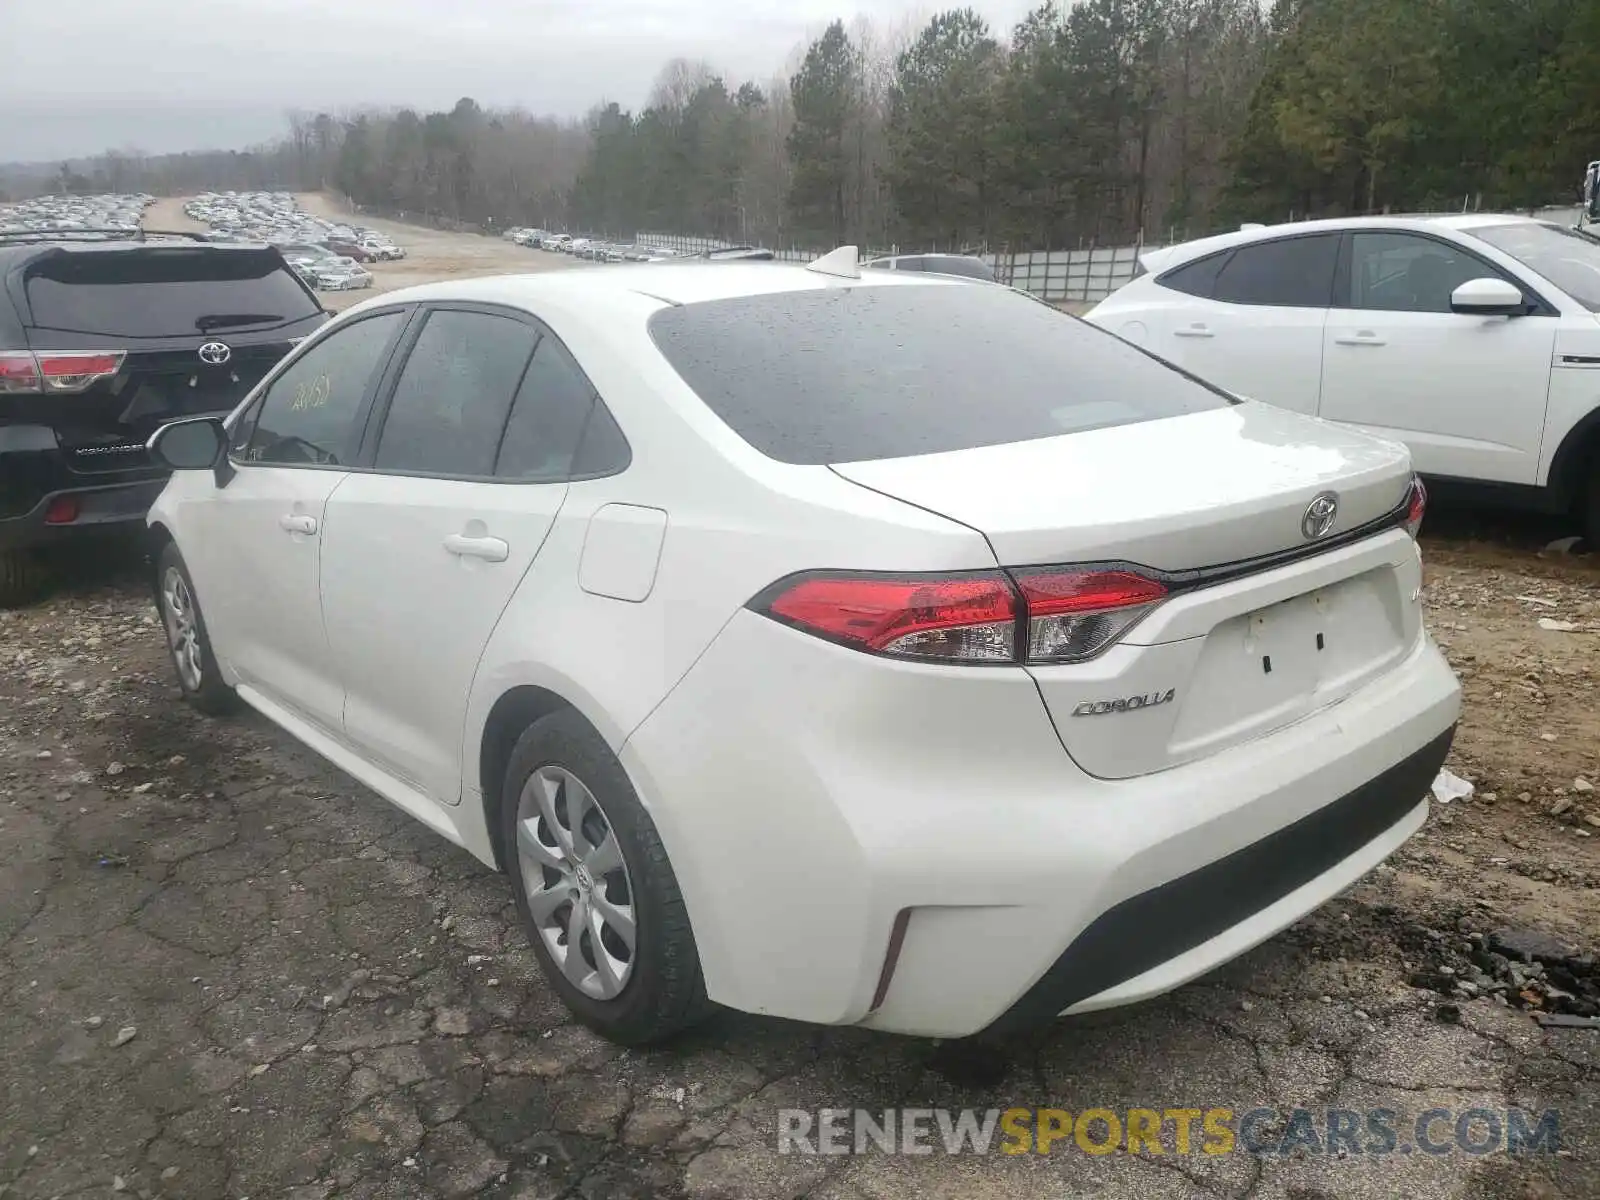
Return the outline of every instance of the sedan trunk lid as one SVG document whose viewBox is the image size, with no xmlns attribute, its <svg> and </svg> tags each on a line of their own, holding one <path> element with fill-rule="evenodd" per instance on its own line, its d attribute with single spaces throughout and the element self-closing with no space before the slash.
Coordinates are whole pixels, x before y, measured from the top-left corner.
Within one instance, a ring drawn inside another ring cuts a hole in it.
<svg viewBox="0 0 1600 1200">
<path fill-rule="evenodd" d="M 1265 406 L 1249 403 L 1184 416 L 969 451 L 835 466 L 843 477 L 982 531 L 1003 567 L 1098 564 L 1136 570 L 1159 581 L 1168 593 L 1111 645 L 1086 661 L 1029 663 L 1064 746 L 1085 772 L 1119 779 L 1177 766 L 1272 731 L 1352 694 L 1405 660 L 1421 636 L 1420 563 L 1414 544 L 1395 519 L 1407 499 L 1412 473 L 1404 447 Z M 1333 500 L 1332 524 L 1322 527 L 1328 498 Z"/>
</svg>

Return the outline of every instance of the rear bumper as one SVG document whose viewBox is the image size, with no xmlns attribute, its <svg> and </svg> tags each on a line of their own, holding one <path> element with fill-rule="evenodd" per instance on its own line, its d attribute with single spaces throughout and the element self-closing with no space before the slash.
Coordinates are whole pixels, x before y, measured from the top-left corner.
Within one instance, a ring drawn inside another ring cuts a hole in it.
<svg viewBox="0 0 1600 1200">
<path fill-rule="evenodd" d="M 622 748 L 622 760 L 661 834 L 689 909 L 709 995 L 731 1007 L 816 1022 L 947 1037 L 1047 1020 L 1057 1014 L 1135 1001 L 1176 987 L 1249 949 L 1332 897 L 1376 866 L 1423 822 L 1427 784 L 1445 752 L 1460 709 L 1459 683 L 1431 641 L 1422 636 L 1395 668 L 1348 697 L 1277 731 L 1169 770 L 1122 780 L 1091 778 L 1065 754 L 1032 680 L 1020 669 L 965 670 L 865 657 L 742 611 Z"/>
<path fill-rule="evenodd" d="M 1225 857 L 1114 905 L 1079 933 L 1032 988 L 990 1028 L 997 1033 L 1046 1023 L 1061 1013 L 1116 1006 L 1160 994 L 1260 942 L 1374 868 L 1418 828 L 1426 817 L 1426 791 L 1445 759 L 1454 735 L 1454 726 L 1421 749 L 1335 801 Z"/>
<path fill-rule="evenodd" d="M 146 513 L 165 486 L 165 478 L 136 483 L 63 489 L 49 493 L 28 512 L 8 519 L 0 519 L 0 549 L 7 550 L 46 546 L 83 536 L 142 533 Z M 77 502 L 77 512 L 73 520 L 59 523 L 46 520 L 56 500 L 69 497 Z"/>
</svg>

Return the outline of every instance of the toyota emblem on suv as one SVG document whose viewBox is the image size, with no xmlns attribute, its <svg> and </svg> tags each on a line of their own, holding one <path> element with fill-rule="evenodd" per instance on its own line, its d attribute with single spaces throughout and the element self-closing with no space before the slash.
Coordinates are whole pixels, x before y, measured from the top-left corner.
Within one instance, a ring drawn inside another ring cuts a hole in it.
<svg viewBox="0 0 1600 1200">
<path fill-rule="evenodd" d="M 1304 537 L 1308 540 L 1316 540 L 1325 536 L 1331 531 L 1337 518 L 1338 500 L 1336 493 L 1324 492 L 1314 498 L 1305 511 L 1301 526 Z"/>
<path fill-rule="evenodd" d="M 204 362 L 211 365 L 219 365 L 227 363 L 231 357 L 231 350 L 229 346 L 223 343 L 214 341 L 202 344 L 199 348 L 198 353 L 199 358 Z"/>
</svg>

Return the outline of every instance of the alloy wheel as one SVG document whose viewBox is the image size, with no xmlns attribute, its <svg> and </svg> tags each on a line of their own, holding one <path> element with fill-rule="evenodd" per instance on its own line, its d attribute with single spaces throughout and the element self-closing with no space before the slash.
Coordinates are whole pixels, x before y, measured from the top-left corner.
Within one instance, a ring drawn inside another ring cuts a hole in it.
<svg viewBox="0 0 1600 1200">
<path fill-rule="evenodd" d="M 637 938 L 632 882 L 613 827 L 596 797 L 578 777 L 557 765 L 545 765 L 531 773 L 519 797 L 516 830 L 517 852 L 530 914 L 544 946 L 567 980 L 587 995 L 603 1001 L 621 994 L 632 973 Z"/>
<path fill-rule="evenodd" d="M 192 594 L 181 572 L 175 567 L 169 567 L 164 574 L 162 589 L 162 610 L 170 647 L 180 679 L 188 690 L 197 692 L 203 684 L 203 670 L 199 628 Z"/>
</svg>

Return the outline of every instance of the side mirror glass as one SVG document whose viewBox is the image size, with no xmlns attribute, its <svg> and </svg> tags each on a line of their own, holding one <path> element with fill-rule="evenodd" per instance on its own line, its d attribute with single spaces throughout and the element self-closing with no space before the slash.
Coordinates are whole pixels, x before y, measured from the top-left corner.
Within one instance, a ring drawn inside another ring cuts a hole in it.
<svg viewBox="0 0 1600 1200">
<path fill-rule="evenodd" d="M 148 450 L 158 463 L 174 470 L 212 469 L 221 461 L 227 448 L 227 436 L 221 422 L 213 418 L 199 418 L 168 423 L 157 430 L 147 444 Z"/>
<path fill-rule="evenodd" d="M 1528 302 L 1520 288 L 1504 279 L 1485 277 L 1467 281 L 1456 288 L 1451 297 L 1451 310 L 1459 314 L 1486 316 L 1523 316 L 1528 310 Z"/>
</svg>

